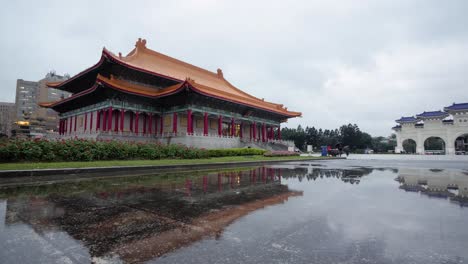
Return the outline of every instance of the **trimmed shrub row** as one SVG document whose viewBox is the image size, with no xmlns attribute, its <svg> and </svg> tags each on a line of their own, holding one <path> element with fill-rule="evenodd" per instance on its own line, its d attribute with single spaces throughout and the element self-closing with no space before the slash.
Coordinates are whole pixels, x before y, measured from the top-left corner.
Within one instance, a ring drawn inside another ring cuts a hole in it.
<svg viewBox="0 0 468 264">
<path fill-rule="evenodd" d="M 232 148 L 230 149 L 212 149 L 208 150 L 209 156 L 212 157 L 219 157 L 234 156 L 238 156 L 259 155 L 263 155 L 266 151 L 261 149 L 249 148 Z"/>
<path fill-rule="evenodd" d="M 207 150 L 188 147 L 181 145 L 164 145 L 156 143 L 131 143 L 116 141 L 95 141 L 75 139 L 73 140 L 53 141 L 41 140 L 27 140 L 17 139 L 4 142 L 0 142 L 0 162 L 37 161 L 87 161 L 110 160 L 149 159 L 162 159 L 166 158 L 179 159 L 190 159 L 205 158 L 209 157 Z"/>
<path fill-rule="evenodd" d="M 264 153 L 264 156 L 269 157 L 277 157 L 294 156 L 300 156 L 300 154 L 295 152 L 287 151 L 269 151 Z"/>
<path fill-rule="evenodd" d="M 232 149 L 215 149 L 209 150 L 184 146 L 179 144 L 166 145 L 158 143 L 133 143 L 117 141 L 95 141 L 79 139 L 65 140 L 60 141 L 13 139 L 14 140 L 0 141 L 0 162 L 44 161 L 50 162 L 57 161 L 88 161 L 111 160 L 152 159 L 194 159 L 214 157 L 254 155 L 263 155 L 265 151 L 260 149 L 250 149 L 246 148 Z"/>
</svg>

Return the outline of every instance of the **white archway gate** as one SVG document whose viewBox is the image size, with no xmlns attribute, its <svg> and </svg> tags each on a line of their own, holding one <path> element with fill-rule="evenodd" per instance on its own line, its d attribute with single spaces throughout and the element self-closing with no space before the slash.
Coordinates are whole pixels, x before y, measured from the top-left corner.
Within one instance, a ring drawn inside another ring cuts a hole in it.
<svg viewBox="0 0 468 264">
<path fill-rule="evenodd" d="M 400 124 L 392 128 L 396 132 L 397 144 L 395 148 L 395 153 L 400 153 L 404 152 L 403 145 L 404 140 L 413 139 L 416 143 L 416 154 L 425 154 L 424 143 L 429 137 L 437 137 L 442 139 L 445 143 L 445 154 L 451 155 L 455 154 L 455 142 L 458 137 L 468 134 L 468 103 L 454 105 L 444 108 L 444 111 L 425 112 L 415 116 L 407 117 L 403 117 L 395 121 Z M 449 115 L 452 115 L 453 119 L 449 119 Z"/>
</svg>

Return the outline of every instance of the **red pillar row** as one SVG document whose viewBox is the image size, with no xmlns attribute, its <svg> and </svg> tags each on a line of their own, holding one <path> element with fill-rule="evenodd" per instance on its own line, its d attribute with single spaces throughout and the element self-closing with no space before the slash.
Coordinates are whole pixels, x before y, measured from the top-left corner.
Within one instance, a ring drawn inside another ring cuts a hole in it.
<svg viewBox="0 0 468 264">
<path fill-rule="evenodd" d="M 160 122 L 160 133 L 161 137 L 164 131 L 164 117 L 165 116 L 161 115 Z"/>
<path fill-rule="evenodd" d="M 63 134 L 62 133 L 62 124 L 63 124 L 61 119 L 59 119 L 59 123 L 58 130 L 59 135 Z"/>
<path fill-rule="evenodd" d="M 149 122 L 148 132 L 151 136 L 152 132 L 153 128 L 152 130 L 153 118 L 153 116 L 150 112 L 149 116 L 148 120 L 149 119 L 148 123 Z"/>
<path fill-rule="evenodd" d="M 265 123 L 262 123 L 261 134 L 262 143 L 263 142 L 267 141 L 266 140 L 265 136 L 266 134 L 266 127 Z"/>
<path fill-rule="evenodd" d="M 119 125 L 119 119 L 120 117 L 117 112 L 119 112 L 119 110 L 116 110 L 116 114 L 114 116 L 114 132 L 118 132 L 119 128 L 118 123 Z"/>
<path fill-rule="evenodd" d="M 222 134 L 222 116 L 219 116 L 218 119 L 218 136 L 220 136 L 221 138 Z"/>
<path fill-rule="evenodd" d="M 87 121 L 88 113 L 85 113 L 84 126 L 84 131 L 88 130 L 87 129 Z"/>
<path fill-rule="evenodd" d="M 107 111 L 103 110 L 102 112 L 103 114 L 101 115 L 103 115 L 102 119 L 103 119 L 102 131 L 106 131 L 107 129 Z"/>
<path fill-rule="evenodd" d="M 159 120 L 157 115 L 155 115 L 154 118 L 155 126 L 154 130 L 154 134 L 157 134 L 158 132 L 158 124 Z M 158 117 L 162 119 L 162 116 Z"/>
<path fill-rule="evenodd" d="M 176 133 L 177 133 L 178 125 L 177 127 L 177 122 L 178 118 L 177 117 L 177 113 L 173 113 L 173 131 L 171 132 Z"/>
</svg>

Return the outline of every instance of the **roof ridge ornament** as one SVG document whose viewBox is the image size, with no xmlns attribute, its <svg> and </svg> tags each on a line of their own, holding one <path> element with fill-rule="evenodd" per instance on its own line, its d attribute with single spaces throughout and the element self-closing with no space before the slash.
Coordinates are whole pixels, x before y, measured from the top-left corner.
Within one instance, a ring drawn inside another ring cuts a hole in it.
<svg viewBox="0 0 468 264">
<path fill-rule="evenodd" d="M 144 48 L 142 49 L 146 48 L 146 39 L 138 38 L 138 39 L 135 45 L 136 48 Z"/>
<path fill-rule="evenodd" d="M 220 78 L 225 78 L 223 77 L 223 73 L 222 69 L 218 68 L 217 71 L 217 76 Z"/>
</svg>

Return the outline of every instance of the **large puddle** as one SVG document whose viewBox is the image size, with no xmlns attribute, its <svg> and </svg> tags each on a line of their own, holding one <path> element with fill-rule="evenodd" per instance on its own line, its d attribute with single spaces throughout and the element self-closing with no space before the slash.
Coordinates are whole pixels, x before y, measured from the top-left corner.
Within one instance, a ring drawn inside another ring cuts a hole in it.
<svg viewBox="0 0 468 264">
<path fill-rule="evenodd" d="M 468 171 L 461 164 L 459 169 L 442 168 L 434 169 L 431 163 L 415 168 L 407 164 L 387 164 L 383 167 L 371 162 L 334 161 L 330 162 L 297 162 L 257 167 L 183 173 L 80 180 L 40 185 L 8 187 L 0 188 L 0 263 L 7 263 L 220 263 L 466 263 L 468 258 Z"/>
</svg>

